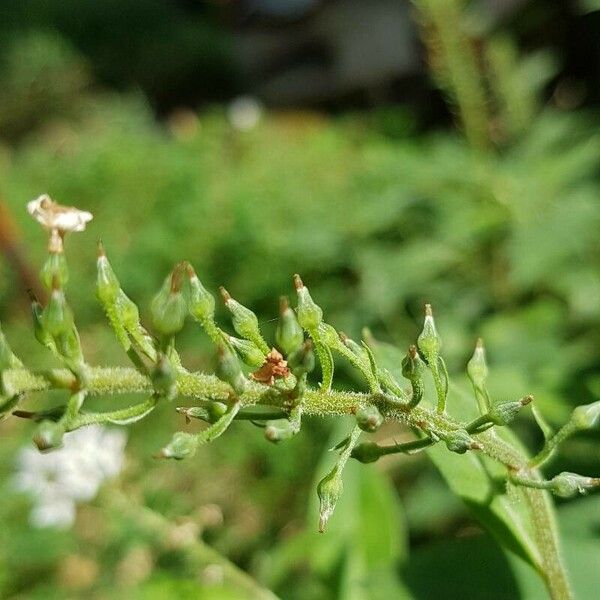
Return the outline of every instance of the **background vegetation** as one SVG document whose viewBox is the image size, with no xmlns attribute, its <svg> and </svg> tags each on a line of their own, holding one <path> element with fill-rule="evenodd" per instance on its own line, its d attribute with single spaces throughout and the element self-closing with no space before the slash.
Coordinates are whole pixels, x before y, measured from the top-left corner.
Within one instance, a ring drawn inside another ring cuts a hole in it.
<svg viewBox="0 0 600 600">
<path fill-rule="evenodd" d="M 68 240 L 71 281 L 68 291 L 90 363 L 125 363 L 94 298 L 95 239 L 101 237 L 125 289 L 144 309 L 175 261 L 189 259 L 207 286 L 223 285 L 260 315 L 265 330 L 273 332 L 278 294 L 291 292 L 290 275 L 299 271 L 333 324 L 357 338 L 365 325 L 379 338 L 405 348 L 419 331 L 423 303 L 432 302 L 451 371 L 462 371 L 478 335 L 484 336 L 492 368 L 490 387 L 495 398 L 508 400 L 530 392 L 551 422 L 562 423 L 572 407 L 600 398 L 600 199 L 598 118 L 592 101 L 577 110 L 578 81 L 557 78 L 561 65 L 557 53 L 519 50 L 505 31 L 487 29 L 476 55 L 442 26 L 445 21 L 478 33 L 459 13 L 441 14 L 444 2 L 417 2 L 432 74 L 456 118 L 452 128 L 442 112 L 435 127 L 425 127 L 411 106 L 393 103 L 360 110 L 350 102 L 331 113 L 300 108 L 284 112 L 266 109 L 254 127 L 240 131 L 224 104 L 173 110 L 159 121 L 154 111 L 158 96 L 140 80 L 145 92 L 111 90 L 110 60 L 89 50 L 83 55 L 52 18 L 35 17 L 35 30 L 16 19 L 0 53 L 0 195 L 17 234 L 4 238 L 34 270 L 44 257 L 44 237 L 25 213 L 25 202 L 42 193 L 95 213 L 88 232 Z M 268 445 L 259 431 L 242 425 L 189 461 L 169 465 L 150 458 L 182 420 L 169 405 L 129 429 L 126 470 L 91 503 L 81 506 L 72 530 L 34 529 L 28 523 L 30 500 L 10 487 L 16 454 L 31 436 L 31 424 L 11 418 L 0 423 L 0 596 L 10 598 L 138 598 L 193 597 L 240 598 L 237 578 L 216 574 L 208 547 L 177 542 L 189 530 L 283 598 L 298 600 L 338 598 L 542 598 L 545 594 L 536 576 L 521 560 L 499 548 L 451 492 L 425 457 L 392 457 L 369 467 L 349 464 L 344 498 L 326 536 L 316 534 L 314 481 L 323 474 L 334 432 L 328 423 L 314 422 L 289 443 Z M 564 502 L 558 509 L 567 557 L 579 598 L 592 598 L 598 585 L 600 495 Z M 3 328 L 17 354 L 33 365 L 52 363 L 30 333 L 28 303 L 19 288 L 27 272 L 9 259 L 1 263 L 0 297 Z M 569 440 L 548 475 L 564 470 L 599 474 L 598 431 Z M 187 366 L 207 370 L 214 361 L 205 339 L 189 324 L 180 343 Z M 184 77 L 187 71 L 134 63 L 159 88 Z M 526 414 L 516 424 L 532 449 L 542 437 Z M 235 72 L 235 64 L 211 59 L 209 73 Z M 403 434 L 385 428 L 378 435 L 383 441 Z M 155 24 L 162 16 L 136 8 Z M 122 64 L 124 49 L 109 47 Z M 144 519 L 148 508 L 164 520 Z M 225 82 L 220 89 L 225 98 L 232 88 Z"/>
</svg>

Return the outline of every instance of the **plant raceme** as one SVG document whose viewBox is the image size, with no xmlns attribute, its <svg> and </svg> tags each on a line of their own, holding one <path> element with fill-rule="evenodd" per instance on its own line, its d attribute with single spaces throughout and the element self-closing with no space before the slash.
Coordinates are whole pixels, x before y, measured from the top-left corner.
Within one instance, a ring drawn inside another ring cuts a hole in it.
<svg viewBox="0 0 600 600">
<path fill-rule="evenodd" d="M 188 261 L 176 265 L 151 303 L 152 335 L 141 323 L 138 308 L 123 290 L 100 243 L 97 261 L 97 296 L 120 343 L 134 367 L 93 367 L 85 361 L 74 317 L 64 294 L 69 275 L 63 247 L 66 232 L 83 230 L 92 214 L 56 204 L 46 195 L 28 204 L 29 212 L 49 231 L 49 255 L 41 271 L 42 282 L 50 293 L 45 308 L 33 297 L 32 308 L 35 338 L 64 363 L 64 368 L 40 372 L 25 366 L 12 352 L 4 335 L 0 333 L 0 411 L 38 422 L 33 441 L 42 452 L 60 448 L 65 433 L 93 424 L 131 424 L 147 416 L 159 403 L 181 398 L 194 400 L 194 405 L 176 408 L 187 420 L 198 419 L 208 424 L 200 433 L 177 431 L 156 456 L 180 460 L 194 456 L 200 446 L 222 435 L 234 420 L 246 420 L 263 428 L 266 439 L 277 444 L 300 433 L 303 415 L 332 416 L 354 415 L 355 425 L 334 449 L 339 455 L 331 471 L 317 485 L 320 502 L 320 532 L 325 530 L 343 490 L 342 476 L 348 458 L 367 464 L 389 454 L 410 454 L 444 445 L 448 453 L 476 455 L 500 466 L 502 492 L 519 490 L 528 508 L 535 539 L 531 560 L 545 580 L 553 598 L 570 598 L 571 594 L 560 556 L 558 535 L 546 492 L 565 498 L 580 494 L 600 485 L 600 479 L 565 472 L 546 480 L 539 471 L 568 436 L 596 425 L 600 418 L 600 402 L 577 407 L 566 424 L 554 433 L 535 409 L 533 413 L 545 436 L 545 446 L 531 459 L 501 431 L 534 399 L 529 395 L 511 402 L 494 402 L 485 386 L 488 372 L 483 344 L 480 339 L 466 368 L 479 416 L 467 422 L 453 417 L 447 401 L 451 384 L 431 306 L 426 306 L 423 330 L 398 366 L 401 377 L 381 364 L 374 341 L 357 343 L 328 323 L 299 275 L 293 279 L 298 301 L 296 311 L 289 307 L 287 298 L 281 298 L 274 348 L 263 338 L 256 315 L 221 288 L 221 297 L 231 316 L 235 337 L 215 323 L 215 297 L 206 290 Z M 216 375 L 189 372 L 181 363 L 174 340 L 189 316 L 198 323 L 216 346 L 218 365 Z M 125 408 L 104 412 L 84 411 L 85 398 L 97 394 L 114 395 L 124 393 L 147 393 L 148 399 Z M 364 379 L 368 392 L 340 391 L 333 389 L 334 353 L 346 359 Z M 69 399 L 60 407 L 34 412 L 17 410 L 18 403 L 27 393 L 52 389 L 66 390 Z M 388 445 L 360 441 L 361 435 L 375 432 L 385 421 L 406 425 L 414 431 L 415 440 Z M 322 380 L 317 388 L 308 385 L 307 378 L 319 360 Z M 431 408 L 428 396 L 428 381 L 433 381 Z"/>
</svg>

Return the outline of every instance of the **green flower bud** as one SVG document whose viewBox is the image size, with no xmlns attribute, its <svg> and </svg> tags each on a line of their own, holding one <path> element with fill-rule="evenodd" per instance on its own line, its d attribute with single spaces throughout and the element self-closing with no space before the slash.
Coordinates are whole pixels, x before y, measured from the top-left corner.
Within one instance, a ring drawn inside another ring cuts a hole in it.
<svg viewBox="0 0 600 600">
<path fill-rule="evenodd" d="M 551 479 L 549 489 L 556 495 L 563 498 L 569 498 L 579 494 L 584 494 L 589 490 L 600 486 L 600 478 L 593 478 L 579 475 L 574 473 L 567 472 L 563 472 Z"/>
<path fill-rule="evenodd" d="M 298 300 L 297 315 L 299 323 L 303 329 L 310 331 L 316 330 L 322 321 L 323 313 L 321 308 L 313 301 L 308 289 L 304 285 L 299 275 L 297 273 L 294 277 L 294 284 L 296 289 Z"/>
<path fill-rule="evenodd" d="M 169 276 L 165 280 L 161 289 L 154 298 L 151 304 L 151 311 L 154 328 L 160 334 L 166 338 L 172 337 L 183 328 L 184 323 L 187 312 L 187 303 L 182 291 L 182 265 L 177 265 Z"/>
<path fill-rule="evenodd" d="M 231 348 L 225 344 L 221 344 L 217 350 L 218 361 L 216 373 L 220 379 L 230 384 L 237 394 L 242 394 L 247 384 L 247 380 L 243 373 L 237 356 Z"/>
<path fill-rule="evenodd" d="M 176 376 L 172 365 L 167 357 L 162 353 L 158 355 L 157 361 L 151 374 L 151 378 L 154 389 L 158 395 L 162 396 L 170 400 L 174 398 L 177 393 Z"/>
<path fill-rule="evenodd" d="M 40 278 L 42 282 L 47 289 L 51 290 L 53 286 L 53 281 L 56 277 L 60 287 L 64 287 L 68 281 L 68 269 L 66 259 L 64 253 L 50 252 L 40 271 Z"/>
<path fill-rule="evenodd" d="M 72 311 L 67 304 L 65 296 L 63 291 L 59 284 L 58 279 L 54 278 L 53 288 L 47 305 L 42 314 L 42 320 L 43 326 L 47 332 L 55 338 L 71 329 L 74 323 Z"/>
<path fill-rule="evenodd" d="M 269 441 L 277 443 L 278 442 L 289 439 L 298 433 L 299 429 L 298 424 L 284 418 L 282 419 L 270 420 L 266 422 L 265 429 L 265 438 Z"/>
<path fill-rule="evenodd" d="M 467 373 L 470 380 L 475 388 L 482 389 L 488 376 L 488 367 L 486 362 L 485 349 L 483 344 L 483 340 L 480 337 L 477 341 L 473 355 L 467 364 Z"/>
<path fill-rule="evenodd" d="M 106 256 L 103 244 L 99 241 L 98 246 L 96 294 L 105 308 L 109 305 L 114 304 L 121 289 L 120 284 Z"/>
<path fill-rule="evenodd" d="M 73 323 L 71 328 L 66 331 L 61 333 L 54 338 L 58 354 L 66 360 L 67 364 L 71 370 L 77 371 L 78 378 L 83 376 L 82 368 L 84 367 L 84 360 L 79 335 Z"/>
<path fill-rule="evenodd" d="M 320 509 L 319 530 L 322 534 L 326 530 L 327 524 L 334 511 L 335 507 L 341 496 L 343 489 L 343 482 L 337 465 L 333 470 L 320 481 L 317 487 L 317 492 L 320 502 Z"/>
<path fill-rule="evenodd" d="M 287 297 L 281 295 L 279 307 L 279 317 L 275 334 L 276 344 L 282 351 L 287 357 L 303 345 L 304 335 L 294 312 L 289 306 Z"/>
<path fill-rule="evenodd" d="M 40 451 L 43 452 L 59 448 L 62 444 L 64 432 L 64 427 L 60 424 L 49 420 L 45 420 L 40 423 L 33 437 L 33 441 Z"/>
<path fill-rule="evenodd" d="M 445 437 L 444 441 L 448 449 L 459 454 L 463 454 L 468 450 L 478 450 L 482 448 L 481 444 L 471 438 L 465 430 L 460 429 L 454 431 Z"/>
<path fill-rule="evenodd" d="M 251 341 L 234 337 L 235 336 L 226 336 L 229 342 L 243 362 L 250 367 L 255 368 L 262 366 L 265 361 L 265 354 Z"/>
<path fill-rule="evenodd" d="M 589 404 L 576 407 L 573 412 L 571 417 L 571 421 L 579 430 L 589 429 L 595 426 L 600 420 L 600 401 L 596 401 L 596 402 Z"/>
<path fill-rule="evenodd" d="M 191 457 L 194 455 L 197 449 L 197 441 L 195 435 L 184 432 L 178 432 L 173 435 L 171 440 L 156 456 L 159 458 L 172 458 L 178 460 Z"/>
<path fill-rule="evenodd" d="M 188 421 L 192 418 L 199 419 L 211 424 L 212 424 L 219 420 L 227 411 L 227 405 L 221 402 L 215 401 L 206 403 L 206 405 L 197 407 L 178 407 L 176 410 L 185 416 Z"/>
<path fill-rule="evenodd" d="M 235 332 L 243 338 L 253 341 L 265 354 L 269 352 L 269 348 L 261 336 L 257 316 L 249 309 L 233 299 L 224 287 L 220 287 L 219 290 L 225 304 L 232 316 L 232 322 Z"/>
<path fill-rule="evenodd" d="M 430 364 L 435 362 L 439 354 L 441 347 L 441 339 L 436 329 L 431 306 L 432 305 L 426 304 L 425 309 L 425 317 L 423 329 L 417 340 L 418 347 Z"/>
<path fill-rule="evenodd" d="M 488 415 L 491 421 L 496 425 L 503 426 L 509 424 L 523 407 L 532 402 L 533 396 L 529 395 L 517 401 L 504 402 L 496 405 L 490 410 Z"/>
<path fill-rule="evenodd" d="M 214 319 L 215 309 L 215 300 L 212 294 L 208 292 L 200 281 L 191 265 L 187 264 L 187 272 L 189 280 L 190 289 L 189 308 L 191 315 L 196 319 L 201 322 Z"/>
<path fill-rule="evenodd" d="M 361 430 L 372 433 L 378 430 L 383 423 L 384 419 L 377 407 L 369 405 L 358 409 L 356 416 L 357 423 Z"/>
<path fill-rule="evenodd" d="M 314 370 L 316 361 L 313 346 L 312 340 L 306 340 L 302 346 L 288 357 L 288 365 L 293 374 L 297 377 L 299 377 L 304 373 L 309 373 Z"/>
</svg>

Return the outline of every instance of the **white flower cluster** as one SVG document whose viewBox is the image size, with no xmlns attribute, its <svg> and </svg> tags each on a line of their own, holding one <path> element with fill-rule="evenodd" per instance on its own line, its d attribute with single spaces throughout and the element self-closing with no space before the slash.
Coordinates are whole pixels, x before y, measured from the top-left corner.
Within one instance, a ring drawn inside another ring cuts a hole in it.
<svg viewBox="0 0 600 600">
<path fill-rule="evenodd" d="M 16 489 L 31 494 L 35 502 L 30 518 L 32 525 L 39 527 L 55 526 L 60 527 L 69 527 L 74 522 L 76 503 L 93 499 L 104 481 L 117 475 L 123 467 L 126 436 L 124 430 L 108 429 L 94 424 L 64 435 L 64 444 L 60 449 L 43 455 L 32 448 L 24 448 L 20 453 L 18 459 L 18 469 L 14 477 L 13 484 Z"/>
</svg>

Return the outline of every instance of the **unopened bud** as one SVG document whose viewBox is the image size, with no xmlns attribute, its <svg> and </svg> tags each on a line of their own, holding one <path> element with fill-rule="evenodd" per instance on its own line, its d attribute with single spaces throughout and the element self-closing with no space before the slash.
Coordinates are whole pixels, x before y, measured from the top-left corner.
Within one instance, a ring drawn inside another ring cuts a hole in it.
<svg viewBox="0 0 600 600">
<path fill-rule="evenodd" d="M 288 365 L 294 375 L 297 377 L 304 373 L 310 373 L 315 367 L 316 361 L 312 341 L 307 339 L 302 346 L 288 357 Z"/>
<path fill-rule="evenodd" d="M 333 470 L 320 481 L 317 487 L 317 492 L 320 502 L 320 509 L 319 530 L 322 534 L 326 530 L 327 524 L 334 511 L 335 507 L 341 496 L 343 489 L 343 485 L 341 475 L 337 466 Z"/>
<path fill-rule="evenodd" d="M 171 458 L 179 460 L 193 456 L 195 454 L 197 447 L 196 437 L 194 435 L 184 432 L 178 432 L 173 435 L 171 440 L 156 456 L 159 458 Z"/>
<path fill-rule="evenodd" d="M 165 355 L 161 353 L 157 356 L 157 361 L 151 373 L 151 378 L 153 386 L 157 394 L 170 400 L 175 397 L 177 392 L 175 372 L 169 360 Z"/>
<path fill-rule="evenodd" d="M 151 312 L 154 327 L 158 333 L 167 338 L 172 336 L 179 332 L 183 327 L 187 311 L 187 304 L 184 296 L 182 292 L 182 269 L 181 265 L 177 265 L 169 276 L 165 280 L 161 289 L 154 298 L 151 304 Z"/>
<path fill-rule="evenodd" d="M 45 420 L 40 423 L 33 437 L 33 441 L 40 451 L 44 452 L 59 448 L 62 444 L 64 432 L 64 428 L 59 424 L 50 420 Z"/>
<path fill-rule="evenodd" d="M 218 377 L 223 381 L 229 383 L 237 394 L 243 393 L 247 384 L 247 380 L 243 373 L 237 356 L 231 348 L 225 344 L 221 344 L 217 350 L 218 363 L 216 372 Z"/>
<path fill-rule="evenodd" d="M 496 404 L 489 412 L 490 420 L 496 425 L 502 426 L 507 425 L 513 420 L 522 408 L 532 402 L 534 396 L 528 395 L 517 401 L 504 402 Z"/>
<path fill-rule="evenodd" d="M 550 490 L 556 495 L 563 498 L 569 498 L 579 494 L 584 494 L 589 490 L 600 486 L 600 478 L 595 478 L 583 476 L 574 473 L 566 472 L 562 472 L 550 480 Z"/>
<path fill-rule="evenodd" d="M 322 320 L 323 314 L 322 310 L 312 299 L 307 287 L 305 287 L 299 275 L 294 275 L 294 284 L 296 289 L 298 300 L 297 314 L 299 323 L 303 329 L 310 331 L 317 329 Z"/>
<path fill-rule="evenodd" d="M 418 347 L 426 358 L 429 363 L 435 362 L 441 348 L 441 339 L 436 329 L 435 323 L 432 312 L 431 305 L 426 304 L 425 309 L 425 316 L 423 329 L 418 338 L 417 343 Z"/>
<path fill-rule="evenodd" d="M 358 409 L 356 413 L 356 421 L 361 430 L 372 433 L 378 430 L 383 423 L 384 419 L 377 407 L 369 405 Z"/>
<path fill-rule="evenodd" d="M 265 354 L 258 348 L 254 342 L 245 339 L 241 339 L 233 336 L 227 336 L 228 340 L 242 361 L 247 365 L 253 368 L 259 368 L 265 361 Z"/>
<path fill-rule="evenodd" d="M 267 420 L 265 427 L 265 438 L 269 441 L 274 442 L 278 442 L 289 439 L 298 433 L 298 425 L 287 419 Z"/>
<path fill-rule="evenodd" d="M 270 350 L 264 341 L 260 332 L 257 316 L 249 309 L 231 297 L 225 288 L 221 286 L 220 293 L 225 304 L 232 316 L 232 322 L 235 332 L 243 338 L 253 341 L 261 349 L 266 353 Z"/>
<path fill-rule="evenodd" d="M 381 448 L 376 443 L 370 442 L 365 442 L 354 447 L 351 454 L 351 457 L 365 464 L 377 461 L 381 456 Z"/>
<path fill-rule="evenodd" d="M 448 449 L 459 454 L 463 454 L 468 450 L 478 450 L 482 448 L 481 444 L 470 437 L 468 433 L 465 430 L 459 429 L 454 431 L 445 437 L 444 441 Z"/>
<path fill-rule="evenodd" d="M 51 290 L 53 286 L 53 280 L 56 279 L 61 287 L 65 286 L 68 281 L 68 270 L 66 258 L 63 252 L 58 253 L 50 252 L 40 271 L 40 278 L 45 287 L 49 290 Z"/>
<path fill-rule="evenodd" d="M 600 400 L 593 403 L 576 407 L 573 411 L 571 420 L 579 430 L 589 429 L 595 426 L 600 420 Z"/>
<path fill-rule="evenodd" d="M 194 318 L 201 322 L 208 320 L 213 321 L 215 312 L 215 298 L 205 288 L 190 265 L 187 265 L 187 272 L 189 279 L 190 288 L 189 311 Z"/>
<path fill-rule="evenodd" d="M 483 344 L 483 340 L 480 337 L 477 341 L 473 355 L 467 364 L 467 374 L 474 387 L 478 389 L 482 389 L 488 376 L 488 367 L 486 361 L 485 349 Z"/>
<path fill-rule="evenodd" d="M 286 356 L 288 356 L 298 349 L 302 344 L 304 340 L 303 332 L 294 312 L 289 306 L 287 297 L 283 296 L 280 298 L 279 313 L 279 317 L 275 334 L 276 343 Z"/>
</svg>

